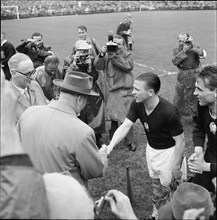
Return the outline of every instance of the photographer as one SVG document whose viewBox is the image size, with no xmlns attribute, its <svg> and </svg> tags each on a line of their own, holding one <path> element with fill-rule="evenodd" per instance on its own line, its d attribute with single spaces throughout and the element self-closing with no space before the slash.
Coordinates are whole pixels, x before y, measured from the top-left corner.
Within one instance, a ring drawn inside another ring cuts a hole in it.
<svg viewBox="0 0 217 220">
<path fill-rule="evenodd" d="M 23 53 L 30 57 L 34 65 L 34 68 L 36 68 L 43 65 L 45 58 L 50 55 L 53 55 L 53 53 L 50 46 L 44 46 L 42 39 L 42 34 L 37 32 L 32 34 L 31 38 L 26 39 L 21 41 L 21 44 L 16 47 L 16 49 L 19 53 Z"/>
<path fill-rule="evenodd" d="M 111 122 L 111 127 L 109 133 L 111 140 L 115 131 L 118 127 L 124 120 L 128 111 L 133 98 L 132 94 L 134 78 L 132 72 L 134 66 L 133 59 L 131 53 L 126 51 L 126 44 L 124 39 L 120 35 L 116 35 L 113 40 L 109 41 L 106 45 L 102 47 L 102 50 L 99 55 L 95 58 L 94 63 L 95 67 L 100 70 L 104 70 L 105 76 L 105 84 L 106 90 L 105 94 L 106 110 L 106 120 Z M 125 143 L 131 151 L 135 151 L 136 147 L 133 143 L 133 127 L 128 134 Z"/>
<path fill-rule="evenodd" d="M 94 57 L 92 56 L 91 55 L 91 45 L 89 45 L 86 41 L 82 40 L 78 40 L 75 44 L 75 54 L 68 57 L 64 60 L 64 64 L 67 72 L 70 70 L 74 70 L 86 73 L 91 76 L 92 76 L 93 80 L 93 88 L 92 88 L 95 92 L 99 93 L 99 97 L 90 97 L 88 98 L 87 103 L 83 110 L 81 112 L 79 118 L 91 127 L 92 127 L 95 133 L 96 139 L 96 141 L 98 148 L 101 148 L 102 142 L 102 135 L 105 131 L 105 122 L 104 103 L 104 99 L 103 94 L 97 82 L 97 81 L 99 77 L 99 73 L 95 68 L 93 64 Z"/>
<path fill-rule="evenodd" d="M 179 47 L 174 49 L 173 53 L 173 57 L 172 61 L 174 65 L 178 67 L 179 73 L 178 71 L 177 81 L 175 89 L 174 99 L 173 102 L 174 106 L 178 108 L 181 116 L 191 116 L 195 123 L 197 118 L 197 98 L 193 95 L 195 87 L 195 74 L 201 71 L 200 59 L 206 57 L 206 52 L 197 45 L 195 45 L 192 37 L 187 33 L 182 33 L 178 35 Z"/>
</svg>

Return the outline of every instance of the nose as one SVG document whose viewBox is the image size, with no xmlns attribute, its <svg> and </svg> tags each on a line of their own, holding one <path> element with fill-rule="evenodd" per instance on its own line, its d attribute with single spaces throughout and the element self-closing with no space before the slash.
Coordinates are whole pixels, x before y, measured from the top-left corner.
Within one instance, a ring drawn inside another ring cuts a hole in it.
<svg viewBox="0 0 217 220">
<path fill-rule="evenodd" d="M 195 88 L 193 95 L 197 96 L 198 94 L 198 93 Z"/>
</svg>

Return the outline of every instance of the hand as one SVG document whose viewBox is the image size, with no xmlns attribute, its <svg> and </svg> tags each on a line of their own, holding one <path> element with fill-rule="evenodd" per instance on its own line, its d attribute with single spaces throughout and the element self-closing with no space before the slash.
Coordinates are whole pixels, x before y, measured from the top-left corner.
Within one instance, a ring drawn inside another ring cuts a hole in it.
<svg viewBox="0 0 217 220">
<path fill-rule="evenodd" d="M 105 197 L 105 201 L 106 200 L 110 203 L 111 209 L 111 210 L 118 218 L 123 219 L 137 219 L 137 217 L 135 215 L 133 210 L 129 199 L 126 195 L 121 192 L 117 190 L 110 190 Z"/>
<path fill-rule="evenodd" d="M 107 47 L 108 46 L 104 45 L 101 50 L 101 52 L 105 54 L 107 51 Z"/>
<path fill-rule="evenodd" d="M 206 170 L 206 164 L 208 164 L 204 161 L 204 157 L 203 154 L 201 154 L 198 156 L 195 154 L 193 154 L 188 161 L 188 166 L 191 172 L 200 173 L 201 173 Z M 193 156 L 195 157 L 192 157 Z"/>
<path fill-rule="evenodd" d="M 185 52 L 191 49 L 192 47 L 192 46 L 188 44 L 184 44 L 183 47 L 184 52 Z"/>
<path fill-rule="evenodd" d="M 188 209 L 184 211 L 183 218 L 183 220 L 196 219 L 202 220 L 206 218 L 204 216 L 200 216 L 200 214 L 202 214 L 204 212 L 205 208 L 195 209 L 191 208 L 193 209 Z"/>
<path fill-rule="evenodd" d="M 182 173 L 183 172 L 179 169 L 173 169 L 172 172 L 172 176 L 176 179 L 181 179 Z"/>
</svg>

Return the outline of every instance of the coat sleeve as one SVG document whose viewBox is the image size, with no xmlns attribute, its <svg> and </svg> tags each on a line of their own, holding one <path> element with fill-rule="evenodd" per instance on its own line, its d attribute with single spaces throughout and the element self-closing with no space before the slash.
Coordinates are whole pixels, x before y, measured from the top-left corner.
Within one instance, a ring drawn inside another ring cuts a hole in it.
<svg viewBox="0 0 217 220">
<path fill-rule="evenodd" d="M 172 63 L 176 66 L 178 66 L 181 62 L 187 58 L 187 54 L 183 51 L 185 50 L 181 50 L 180 52 L 179 48 L 175 48 L 173 52 L 173 54 Z"/>
<path fill-rule="evenodd" d="M 31 44 L 32 43 L 30 43 L 25 40 L 26 41 L 22 41 L 16 48 L 16 50 L 20 53 L 24 53 L 25 55 L 28 51 Z"/>
<path fill-rule="evenodd" d="M 128 55 L 121 57 L 123 56 L 115 55 L 111 60 L 112 64 L 120 69 L 125 72 L 128 73 L 132 71 L 134 67 L 134 64 L 133 59 L 131 54 L 128 54 Z"/>
<path fill-rule="evenodd" d="M 105 169 L 107 162 L 107 155 L 106 157 L 98 152 L 98 148 L 95 142 L 95 137 L 94 132 L 92 129 L 87 132 L 83 133 L 83 139 L 79 147 L 77 148 L 76 153 L 76 158 L 77 162 L 80 166 L 81 174 L 86 180 L 102 176 L 105 170 Z"/>
</svg>

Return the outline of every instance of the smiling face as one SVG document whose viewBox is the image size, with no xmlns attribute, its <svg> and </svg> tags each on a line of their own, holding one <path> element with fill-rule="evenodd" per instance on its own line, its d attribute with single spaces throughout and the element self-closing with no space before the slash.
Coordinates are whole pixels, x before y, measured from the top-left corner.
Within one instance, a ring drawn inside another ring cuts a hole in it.
<svg viewBox="0 0 217 220">
<path fill-rule="evenodd" d="M 215 102 L 215 94 L 216 96 L 215 92 L 217 91 L 212 91 L 208 88 L 206 86 L 204 83 L 204 82 L 201 78 L 197 78 L 197 80 L 195 84 L 195 88 L 194 95 L 196 95 L 198 99 L 199 103 L 199 105 L 204 106 L 212 106 Z M 206 83 L 208 83 L 207 81 L 209 80 L 205 79 Z"/>
</svg>

